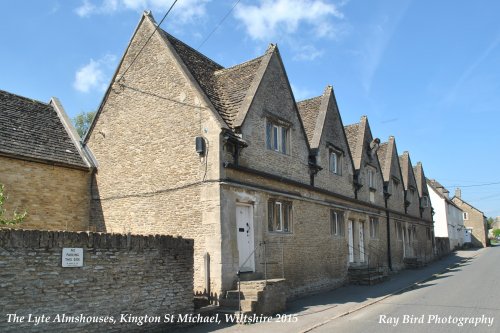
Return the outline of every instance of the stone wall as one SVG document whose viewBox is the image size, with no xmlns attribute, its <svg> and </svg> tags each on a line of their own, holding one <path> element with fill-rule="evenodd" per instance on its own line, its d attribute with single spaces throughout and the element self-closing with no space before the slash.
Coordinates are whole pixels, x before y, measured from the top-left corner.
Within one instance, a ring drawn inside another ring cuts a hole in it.
<svg viewBox="0 0 500 333">
<path fill-rule="evenodd" d="M 5 229 L 0 231 L 0 332 L 32 332 L 49 331 L 80 332 L 85 331 L 128 332 L 160 330 L 170 324 L 156 323 L 140 325 L 128 320 L 139 320 L 143 316 L 160 316 L 162 322 L 165 314 L 188 314 L 193 312 L 193 241 L 169 236 L 136 236 L 102 233 L 37 231 Z M 83 267 L 61 267 L 62 248 L 83 248 Z M 100 316 L 101 323 L 69 323 L 59 322 L 63 316 L 78 318 L 92 316 Z M 44 315 L 49 321 L 35 326 L 34 319 Z M 15 314 L 18 322 L 8 322 L 9 314 Z"/>
<path fill-rule="evenodd" d="M 98 170 L 94 180 L 92 198 L 92 220 L 97 231 L 143 234 L 165 234 L 195 239 L 195 291 L 204 291 L 203 255 L 208 252 L 214 262 L 220 262 L 220 218 L 218 185 L 210 180 L 219 179 L 220 151 L 220 123 L 195 86 L 197 84 L 177 60 L 169 45 L 158 32 L 153 36 L 136 59 L 136 55 L 156 28 L 148 16 L 144 16 L 118 69 L 117 78 L 121 76 L 134 58 L 134 65 L 128 70 L 124 79 L 118 83 L 114 81 L 97 116 L 95 125 L 89 136 L 88 144 L 98 163 Z M 195 137 L 204 137 L 207 149 L 206 154 L 201 157 L 195 150 Z M 212 277 L 215 282 L 220 273 L 213 271 Z M 217 286 L 212 286 L 212 290 L 217 290 Z"/>
<path fill-rule="evenodd" d="M 81 170 L 58 166 L 15 159 L 0 157 L 0 183 L 5 185 L 5 193 L 8 197 L 5 203 L 5 208 L 9 216 L 14 211 L 21 212 L 26 211 L 28 214 L 21 227 L 27 229 L 84 231 L 89 229 L 90 171 Z"/>
<path fill-rule="evenodd" d="M 450 246 L 450 242 L 449 238 L 445 237 L 436 237 L 435 239 L 436 255 L 439 259 L 440 258 L 447 255 L 451 252 Z"/>
</svg>

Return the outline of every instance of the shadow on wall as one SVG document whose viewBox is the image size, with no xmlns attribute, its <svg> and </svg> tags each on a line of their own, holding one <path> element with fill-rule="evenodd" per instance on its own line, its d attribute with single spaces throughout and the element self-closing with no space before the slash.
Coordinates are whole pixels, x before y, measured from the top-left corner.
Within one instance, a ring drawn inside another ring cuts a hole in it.
<svg viewBox="0 0 500 333">
<path fill-rule="evenodd" d="M 107 232 L 100 197 L 99 189 L 97 184 L 95 175 L 93 175 L 91 181 L 91 191 L 90 214 L 90 227 L 91 231 L 98 232 Z"/>
</svg>

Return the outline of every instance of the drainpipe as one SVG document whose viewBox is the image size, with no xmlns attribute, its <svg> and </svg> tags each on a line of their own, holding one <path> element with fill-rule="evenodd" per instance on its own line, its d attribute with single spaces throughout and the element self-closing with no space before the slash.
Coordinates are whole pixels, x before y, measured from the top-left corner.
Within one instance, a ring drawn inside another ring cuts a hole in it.
<svg viewBox="0 0 500 333">
<path fill-rule="evenodd" d="M 388 199 L 389 199 L 391 195 L 388 191 L 388 183 L 384 184 L 384 199 L 386 214 L 386 221 L 387 241 L 387 253 L 388 265 L 390 270 L 393 271 L 392 262 L 391 247 L 390 226 L 390 214 L 388 208 Z"/>
</svg>

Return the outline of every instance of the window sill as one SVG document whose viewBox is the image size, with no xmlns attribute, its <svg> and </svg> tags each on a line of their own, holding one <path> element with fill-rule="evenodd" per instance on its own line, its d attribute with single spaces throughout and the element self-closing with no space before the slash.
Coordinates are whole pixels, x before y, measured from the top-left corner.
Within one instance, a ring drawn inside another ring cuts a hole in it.
<svg viewBox="0 0 500 333">
<path fill-rule="evenodd" d="M 293 235 L 293 232 L 277 231 L 268 231 L 268 234 L 271 235 Z"/>
</svg>

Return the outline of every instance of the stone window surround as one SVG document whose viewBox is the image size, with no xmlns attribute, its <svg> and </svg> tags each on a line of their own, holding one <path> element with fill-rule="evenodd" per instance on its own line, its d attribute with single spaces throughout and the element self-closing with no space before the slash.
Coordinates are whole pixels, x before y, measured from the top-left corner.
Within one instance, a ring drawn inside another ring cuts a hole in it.
<svg viewBox="0 0 500 333">
<path fill-rule="evenodd" d="M 293 222 L 293 206 L 291 201 L 283 200 L 276 198 L 272 198 L 268 200 L 268 210 L 267 214 L 268 218 L 268 227 L 267 229 L 269 233 L 292 234 L 293 230 L 292 226 Z M 275 209 L 279 206 L 279 210 Z M 279 221 L 276 220 L 279 218 Z M 284 228 L 287 227 L 287 230 Z M 279 215 L 277 214 L 279 211 Z"/>
<path fill-rule="evenodd" d="M 266 113 L 265 122 L 265 143 L 266 149 L 272 151 L 280 153 L 284 155 L 291 155 L 291 132 L 292 124 L 289 122 L 273 115 Z M 278 139 L 275 135 L 275 129 L 278 134 Z M 284 137 L 283 135 L 283 131 L 285 131 Z M 276 144 L 277 147 L 275 147 L 275 142 Z M 283 142 L 282 140 L 286 140 Z"/>
<path fill-rule="evenodd" d="M 341 211 L 331 209 L 330 212 L 330 234 L 335 237 L 343 237 L 345 234 L 345 224 L 344 213 Z"/>
<path fill-rule="evenodd" d="M 342 170 L 344 151 L 341 149 L 330 143 L 327 143 L 327 148 L 329 153 L 328 156 L 328 165 L 330 173 L 340 176 L 342 175 Z M 335 156 L 336 159 L 335 168 L 332 167 L 332 156 Z"/>
<path fill-rule="evenodd" d="M 374 217 L 370 217 L 369 221 L 370 223 L 370 238 L 373 239 L 378 239 L 379 237 L 379 221 L 378 219 Z"/>
</svg>

